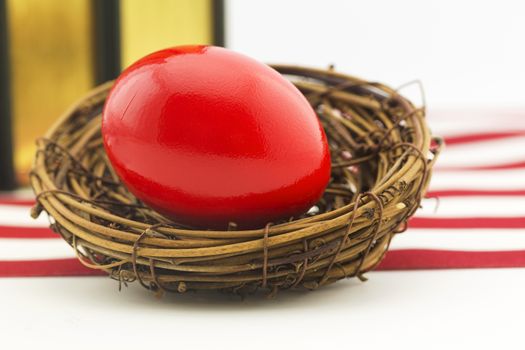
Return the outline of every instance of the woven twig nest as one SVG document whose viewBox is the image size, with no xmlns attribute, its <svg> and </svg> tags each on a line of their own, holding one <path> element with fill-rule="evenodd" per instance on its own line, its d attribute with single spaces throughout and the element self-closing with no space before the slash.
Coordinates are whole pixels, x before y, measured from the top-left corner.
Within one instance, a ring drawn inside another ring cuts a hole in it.
<svg viewBox="0 0 525 350">
<path fill-rule="evenodd" d="M 38 199 L 32 215 L 37 216 L 43 209 L 54 219 L 51 228 L 62 236 L 75 250 L 81 263 L 91 268 L 104 270 L 113 278 L 124 283 L 136 280 L 150 290 L 183 292 L 189 290 L 210 289 L 244 293 L 263 288 L 274 294 L 279 290 L 297 287 L 313 289 L 353 275 L 362 278 L 363 273 L 372 269 L 381 261 L 394 235 L 405 230 L 407 221 L 418 207 L 430 179 L 430 173 L 441 144 L 438 139 L 435 147 L 431 147 L 432 140 L 424 118 L 424 108 L 418 108 L 391 88 L 327 70 L 275 65 L 277 70 L 291 79 L 316 110 L 328 137 L 332 161 L 332 177 L 323 197 L 315 207 L 301 217 L 251 230 L 235 230 L 235 224 L 227 231 L 198 230 L 173 223 L 142 204 L 123 185 L 112 169 L 102 145 L 101 132 L 101 111 L 111 83 L 100 86 L 74 106 L 40 140 L 30 181 Z"/>
</svg>

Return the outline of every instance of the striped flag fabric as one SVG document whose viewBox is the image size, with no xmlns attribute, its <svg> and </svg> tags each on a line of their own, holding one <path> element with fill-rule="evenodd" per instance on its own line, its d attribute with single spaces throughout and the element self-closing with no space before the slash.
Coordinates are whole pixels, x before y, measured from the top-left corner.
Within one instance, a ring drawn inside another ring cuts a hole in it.
<svg viewBox="0 0 525 350">
<path fill-rule="evenodd" d="M 408 230 L 394 237 L 389 251 L 378 269 L 385 270 L 514 267 L 525 267 L 525 112 L 494 110 L 458 110 L 430 111 L 428 118 L 433 134 L 445 137 L 446 147 L 436 165 L 429 191 L 422 203 L 422 207 L 410 221 Z M 73 250 L 56 234 L 50 231 L 48 218 L 43 214 L 36 221 L 30 218 L 29 211 L 34 202 L 30 195 L 12 194 L 0 194 L 0 277 L 31 276 L 69 276 L 98 275 L 102 272 L 87 269 L 76 260 Z"/>
</svg>

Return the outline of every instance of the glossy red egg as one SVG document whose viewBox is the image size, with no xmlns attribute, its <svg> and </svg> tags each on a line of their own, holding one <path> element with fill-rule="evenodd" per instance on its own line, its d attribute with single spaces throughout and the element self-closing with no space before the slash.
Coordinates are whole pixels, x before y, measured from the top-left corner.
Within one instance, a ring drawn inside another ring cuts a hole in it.
<svg viewBox="0 0 525 350">
<path fill-rule="evenodd" d="M 241 228 L 259 227 L 305 213 L 321 196 L 330 178 L 330 157 L 326 137 L 315 113 L 305 98 L 296 87 L 270 67 L 241 54 L 222 48 L 210 46 L 182 46 L 159 51 L 142 58 L 124 71 L 115 83 L 107 99 L 103 113 L 102 130 L 105 149 L 116 172 L 132 193 L 155 210 L 177 222 L 195 227 L 225 229 L 229 222 L 234 222 Z"/>
</svg>

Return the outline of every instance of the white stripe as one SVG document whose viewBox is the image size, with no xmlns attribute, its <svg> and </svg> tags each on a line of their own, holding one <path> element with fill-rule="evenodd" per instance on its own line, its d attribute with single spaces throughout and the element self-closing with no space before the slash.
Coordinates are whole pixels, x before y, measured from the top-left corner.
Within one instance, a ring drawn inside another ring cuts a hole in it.
<svg viewBox="0 0 525 350">
<path fill-rule="evenodd" d="M 438 200 L 429 198 L 422 201 L 422 207 L 416 213 L 416 217 L 432 217 L 436 218 L 445 217 L 449 218 L 472 217 L 525 217 L 525 196 L 485 196 L 463 197 L 443 197 Z"/>
<path fill-rule="evenodd" d="M 463 167 L 486 166 L 492 166 L 525 161 L 525 136 L 515 136 L 513 137 L 456 145 L 452 147 L 445 148 L 436 163 L 436 168 L 445 167 Z"/>
<path fill-rule="evenodd" d="M 416 216 L 421 217 L 482 217 L 486 216 L 499 217 L 508 217 L 525 216 L 525 196 L 489 196 L 461 197 L 444 197 L 439 199 L 439 203 L 436 199 L 424 199 L 422 203 L 422 207 L 417 211 Z M 42 213 L 38 220 L 33 220 L 29 215 L 29 207 L 25 206 L 0 205 L 0 226 L 25 227 L 42 227 L 47 228 L 49 224 L 46 213 Z M 455 176 L 448 178 L 445 173 L 439 173 L 434 176 L 431 185 L 431 190 L 450 189 L 454 189 L 454 187 L 461 189 L 488 189 L 483 186 L 487 181 L 481 181 L 476 177 L 465 177 Z M 516 175 L 516 186 L 521 185 L 523 189 L 525 186 L 524 179 L 525 177 Z M 508 188 L 514 182 L 503 179 L 499 187 L 503 187 Z"/>
<path fill-rule="evenodd" d="M 446 136 L 451 136 L 489 132 L 499 132 L 521 130 L 525 130 L 525 113 L 521 110 L 509 111 L 501 110 L 477 110 L 473 109 L 463 110 L 434 110 L 430 109 L 427 116 L 428 123 L 432 131 L 435 135 Z"/>
<path fill-rule="evenodd" d="M 44 227 L 49 227 L 49 221 L 45 212 L 42 212 L 36 220 L 30 217 L 30 211 L 31 207 L 23 205 L 14 205 L 0 204 L 0 225 L 3 226 Z"/>
<path fill-rule="evenodd" d="M 433 135 L 443 137 L 451 137 L 463 135 L 502 132 L 513 132 L 519 130 L 525 130 L 525 122 L 517 123 L 513 123 L 499 122 L 495 120 L 491 121 L 483 121 L 474 123 L 469 120 L 462 120 L 460 119 L 455 121 L 447 120 L 433 120 L 428 123 Z"/>
<path fill-rule="evenodd" d="M 405 232 L 395 236 L 392 241 L 391 245 L 391 249 L 433 249 L 473 251 L 500 251 L 525 250 L 525 230 L 521 229 L 463 229 L 459 230 L 445 229 L 434 229 L 430 230 L 422 229 L 410 229 Z"/>
<path fill-rule="evenodd" d="M 473 107 L 465 108 L 455 108 L 451 109 L 445 108 L 434 108 L 430 107 L 427 112 L 427 117 L 431 122 L 442 121 L 449 121 L 454 122 L 458 120 L 464 120 L 480 122 L 491 122 L 494 124 L 504 121 L 508 123 L 514 122 L 523 124 L 523 118 L 525 115 L 523 108 L 471 108 Z"/>
<path fill-rule="evenodd" d="M 490 170 L 468 171 L 437 171 L 433 173 L 432 179 L 430 185 L 430 189 L 435 191 L 438 190 L 517 190 L 525 188 L 525 169 L 506 169 L 504 170 Z"/>
<path fill-rule="evenodd" d="M 0 260 L 34 260 L 47 259 L 70 258 L 75 256 L 74 250 L 63 239 L 0 239 Z"/>
</svg>

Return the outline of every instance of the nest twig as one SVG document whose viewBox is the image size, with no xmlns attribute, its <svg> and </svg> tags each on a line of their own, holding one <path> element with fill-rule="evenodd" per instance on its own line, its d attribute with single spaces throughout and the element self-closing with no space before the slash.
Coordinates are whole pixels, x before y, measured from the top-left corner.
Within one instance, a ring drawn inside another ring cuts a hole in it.
<svg viewBox="0 0 525 350">
<path fill-rule="evenodd" d="M 343 278 L 355 276 L 363 279 L 363 274 L 378 265 L 388 248 L 392 237 L 406 228 L 406 222 L 418 207 L 429 182 L 431 170 L 442 143 L 436 138 L 437 147 L 431 147 L 432 140 L 424 119 L 425 108 L 415 108 L 412 103 L 392 89 L 382 84 L 369 82 L 328 70 L 322 70 L 290 66 L 273 66 L 280 72 L 291 79 L 316 110 L 328 137 L 332 161 L 332 177 L 323 197 L 309 213 L 289 221 L 271 224 L 253 230 L 236 230 L 233 223 L 228 231 L 199 230 L 173 223 L 142 204 L 123 185 L 111 167 L 101 142 L 101 110 L 112 82 L 99 86 L 64 114 L 42 139 L 37 140 L 38 149 L 31 175 L 31 183 L 38 199 L 32 215 L 37 216 L 42 209 L 55 219 L 51 228 L 61 235 L 76 251 L 80 261 L 88 267 L 103 270 L 122 283 L 136 280 L 149 290 L 181 292 L 189 290 L 211 289 L 239 293 L 244 293 L 263 288 L 274 294 L 278 290 L 300 287 L 315 289 Z"/>
</svg>

